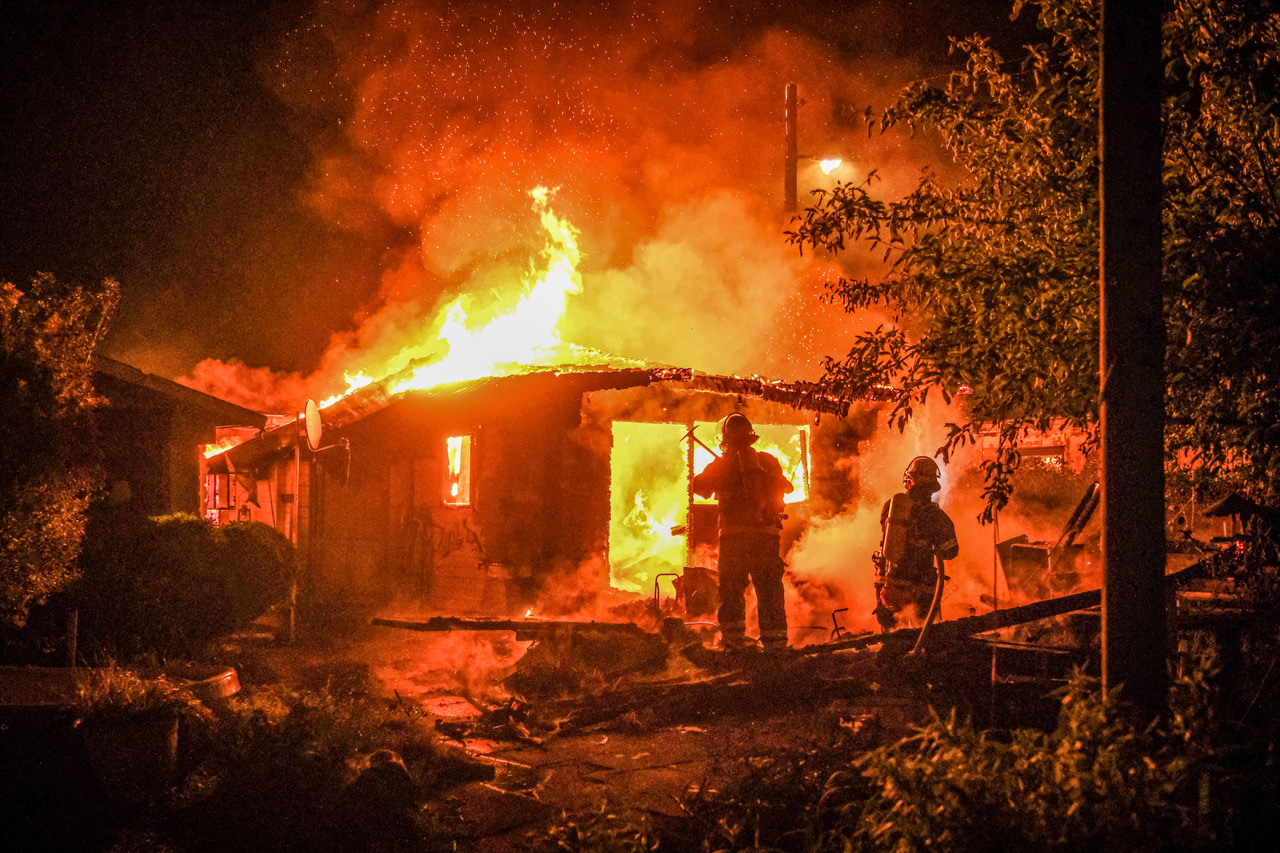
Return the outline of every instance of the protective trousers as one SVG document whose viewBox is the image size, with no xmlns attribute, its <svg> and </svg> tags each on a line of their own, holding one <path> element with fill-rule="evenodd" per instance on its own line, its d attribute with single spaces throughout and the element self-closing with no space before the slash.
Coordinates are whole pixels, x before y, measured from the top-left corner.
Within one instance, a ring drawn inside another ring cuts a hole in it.
<svg viewBox="0 0 1280 853">
<path fill-rule="evenodd" d="M 717 618 L 725 646 L 741 644 L 745 638 L 746 623 L 745 608 L 745 592 L 749 582 L 755 586 L 761 644 L 766 648 L 785 648 L 788 639 L 783 578 L 785 564 L 780 555 L 780 538 L 777 533 L 753 532 L 721 532 L 718 567 L 720 603 Z"/>
</svg>

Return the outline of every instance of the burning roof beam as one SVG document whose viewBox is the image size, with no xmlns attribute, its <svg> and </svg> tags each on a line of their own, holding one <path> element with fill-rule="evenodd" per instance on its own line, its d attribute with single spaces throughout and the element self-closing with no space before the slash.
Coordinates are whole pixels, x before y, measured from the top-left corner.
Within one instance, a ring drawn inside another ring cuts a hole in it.
<svg viewBox="0 0 1280 853">
<path fill-rule="evenodd" d="M 823 391 L 816 383 L 769 382 L 761 379 L 703 374 L 690 369 L 663 366 L 646 368 L 621 368 L 569 365 L 531 370 L 526 373 L 446 384 L 427 389 L 397 392 L 393 391 L 420 366 L 416 364 L 354 391 L 321 410 L 326 429 L 336 429 L 358 421 L 410 395 L 441 399 L 493 382 L 507 381 L 518 382 L 524 377 L 552 375 L 584 377 L 584 390 L 628 388 L 660 382 L 679 383 L 690 389 L 753 397 L 803 410 L 839 416 L 847 415 L 850 403 Z M 293 448 L 298 436 L 297 426 L 291 421 L 210 458 L 213 466 L 227 465 L 233 470 L 245 471 L 257 467 L 273 455 Z"/>
</svg>

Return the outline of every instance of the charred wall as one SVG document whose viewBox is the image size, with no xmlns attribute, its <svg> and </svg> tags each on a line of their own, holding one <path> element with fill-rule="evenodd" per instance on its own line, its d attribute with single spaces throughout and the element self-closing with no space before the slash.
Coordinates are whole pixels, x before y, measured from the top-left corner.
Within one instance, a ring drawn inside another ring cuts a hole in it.
<svg viewBox="0 0 1280 853">
<path fill-rule="evenodd" d="M 608 516 L 608 452 L 570 435 L 579 426 L 583 384 L 565 376 L 539 375 L 473 383 L 450 392 L 407 394 L 386 409 L 342 429 L 351 446 L 351 475 L 346 489 L 326 488 L 319 576 L 327 587 L 359 595 L 394 597 L 436 612 L 497 615 L 520 612 L 531 605 L 541 583 L 556 568 L 575 565 L 603 548 Z M 467 500 L 446 501 L 447 440 L 456 436 L 470 437 L 470 476 Z"/>
</svg>

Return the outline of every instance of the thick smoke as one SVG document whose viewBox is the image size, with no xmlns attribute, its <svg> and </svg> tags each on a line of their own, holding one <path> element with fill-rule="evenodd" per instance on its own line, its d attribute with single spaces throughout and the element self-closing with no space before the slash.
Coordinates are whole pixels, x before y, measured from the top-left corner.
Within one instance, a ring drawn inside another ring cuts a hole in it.
<svg viewBox="0 0 1280 853">
<path fill-rule="evenodd" d="M 841 626 L 851 630 L 875 630 L 872 553 L 880 546 L 880 512 L 885 501 L 902 489 L 902 473 L 915 455 L 934 456 L 949 423 L 964 419 L 957 406 L 934 401 L 922 407 L 902 434 L 877 421 L 877 428 L 861 442 L 859 452 L 845 457 L 841 466 L 849 478 L 851 498 L 842 506 L 831 508 L 809 521 L 804 533 L 786 555 L 790 584 L 788 610 L 799 631 L 831 630 L 831 611 L 847 607 L 850 612 L 839 617 Z M 994 603 L 1004 608 L 1046 596 L 1011 587 L 996 553 L 996 544 L 1024 534 L 1031 543 L 1049 546 L 1058 541 L 1075 507 L 1097 475 L 1087 464 L 1083 470 L 1058 469 L 1025 457 L 1013 501 L 998 514 L 995 525 L 978 521 L 983 509 L 981 460 L 983 447 L 970 445 L 956 451 L 943 463 L 942 489 L 934 498 L 955 523 L 961 554 L 946 565 L 947 578 L 941 617 L 951 619 L 988 611 Z M 1077 540 L 1084 548 L 1076 563 L 1078 574 L 1070 588 L 1054 589 L 1055 595 L 1099 586 L 1096 517 Z M 792 630 L 793 641 L 812 642 L 816 637 Z"/>
<path fill-rule="evenodd" d="M 789 603 L 793 623 L 806 629 L 832 628 L 832 611 L 848 607 L 848 612 L 837 617 L 842 628 L 868 631 L 877 627 L 871 613 L 875 605 L 871 555 L 878 549 L 881 537 L 880 516 L 883 503 L 902 489 L 902 473 L 915 455 L 933 456 L 945 431 L 944 424 L 959 417 L 954 408 L 934 403 L 919 411 L 902 434 L 882 424 L 862 445 L 859 453 L 846 457 L 842 466 L 852 485 L 851 498 L 844 506 L 813 520 L 786 556 L 793 595 Z M 943 491 L 934 497 L 956 524 L 962 554 L 946 568 L 951 579 L 944 602 L 944 617 L 967 615 L 967 607 L 979 604 L 981 594 L 990 594 L 989 537 L 975 520 L 980 508 L 978 494 L 956 487 L 973 460 L 960 453 L 943 466 Z M 813 641 L 816 637 L 801 637 L 792 632 L 799 641 Z"/>
<path fill-rule="evenodd" d="M 544 241 L 526 193 L 537 185 L 558 188 L 552 206 L 582 232 L 584 293 L 571 302 L 562 330 L 564 340 L 631 357 L 716 371 L 791 379 L 814 378 L 822 355 L 839 352 L 853 320 L 819 301 L 827 266 L 786 244 L 783 233 L 783 90 L 788 81 L 800 86 L 800 153 L 843 156 L 847 162 L 828 177 L 810 159 L 800 162 L 800 194 L 877 170 L 888 190 L 906 190 L 933 153 L 926 144 L 868 135 L 852 114 L 892 97 L 881 81 L 902 82 L 917 73 L 910 62 L 875 60 L 875 30 L 867 30 L 857 63 L 810 33 L 851 25 L 835 15 L 817 27 L 735 10 L 732 4 L 638 3 L 456 4 L 415 1 L 362 4 L 321 4 L 289 38 L 271 72 L 276 92 L 290 105 L 315 152 L 306 193 L 314 210 L 343 227 L 384 240 L 389 227 L 414 234 L 413 249 L 384 252 L 381 288 L 347 327 L 336 331 L 312 373 L 283 376 L 211 360 L 201 363 L 188 383 L 254 407 L 292 412 L 306 396 L 322 398 L 343 390 L 342 373 L 363 370 L 375 377 L 403 364 L 402 346 L 429 357 L 441 302 L 460 293 L 513 294 Z M 843 263 L 870 263 L 870 257 L 854 251 Z M 882 4 L 865 3 L 884 23 Z"/>
</svg>

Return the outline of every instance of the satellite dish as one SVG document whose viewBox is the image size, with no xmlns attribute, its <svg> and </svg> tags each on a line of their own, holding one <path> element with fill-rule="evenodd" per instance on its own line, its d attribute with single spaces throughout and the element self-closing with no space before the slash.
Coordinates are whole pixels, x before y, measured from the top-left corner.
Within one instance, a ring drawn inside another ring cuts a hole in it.
<svg viewBox="0 0 1280 853">
<path fill-rule="evenodd" d="M 322 433 L 323 429 L 319 407 L 314 400 L 308 399 L 305 405 L 305 429 L 308 446 L 312 452 L 318 451 L 321 447 Z"/>
</svg>

